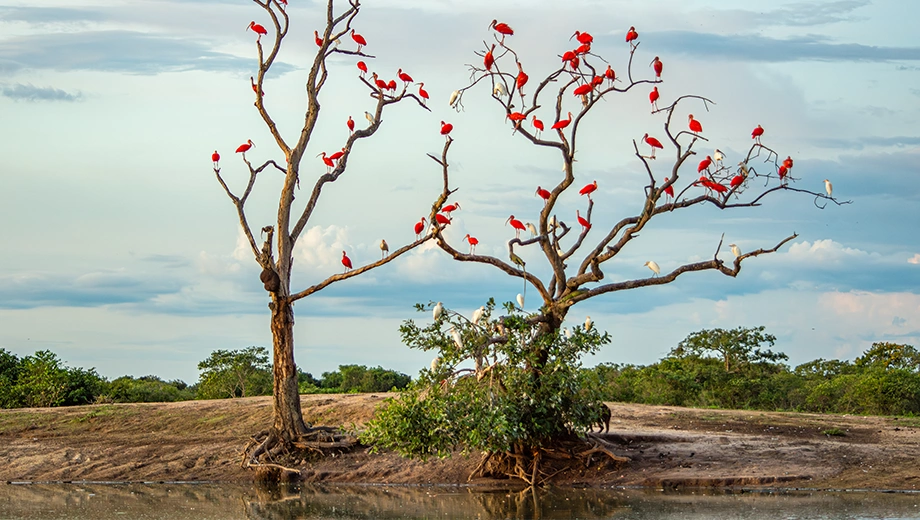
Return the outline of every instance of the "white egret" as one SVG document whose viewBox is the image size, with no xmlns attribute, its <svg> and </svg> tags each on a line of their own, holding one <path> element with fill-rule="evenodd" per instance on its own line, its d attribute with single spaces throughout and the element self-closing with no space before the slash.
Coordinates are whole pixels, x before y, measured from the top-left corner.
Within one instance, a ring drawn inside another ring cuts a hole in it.
<svg viewBox="0 0 920 520">
<path fill-rule="evenodd" d="M 739 257 L 741 256 L 741 252 L 739 247 L 735 244 L 730 244 L 731 250 L 735 257 Z"/>
<path fill-rule="evenodd" d="M 431 371 L 434 372 L 438 369 L 437 368 L 441 361 L 441 357 L 436 357 L 432 359 L 430 366 Z"/>
<path fill-rule="evenodd" d="M 749 171 L 745 162 L 743 161 L 742 161 L 737 164 L 740 168 L 741 173 L 744 178 L 747 178 L 749 175 Z"/>
<path fill-rule="evenodd" d="M 563 333 L 566 339 L 571 339 L 572 335 L 572 333 L 568 328 L 564 328 L 563 331 Z"/>
<path fill-rule="evenodd" d="M 459 90 L 456 90 L 451 93 L 449 100 L 449 106 L 453 108 L 457 108 L 455 106 L 458 102 L 460 95 L 461 94 Z"/>
<path fill-rule="evenodd" d="M 649 261 L 644 264 L 644 265 L 654 272 L 656 276 L 660 274 L 660 268 L 658 264 L 653 261 Z"/>
<path fill-rule="evenodd" d="M 833 187 L 832 184 L 828 179 L 824 179 L 825 187 L 828 198 L 832 196 Z"/>
<path fill-rule="evenodd" d="M 461 336 L 459 332 L 452 326 L 450 330 L 450 333 L 453 340 L 458 349 L 463 349 L 463 344 Z"/>
<path fill-rule="evenodd" d="M 474 325 L 478 325 L 479 322 L 483 316 L 485 310 L 484 306 L 481 306 L 481 307 L 475 310 L 472 316 L 472 320 L 471 320 Z"/>
<path fill-rule="evenodd" d="M 493 89 L 493 96 L 498 97 L 502 97 L 506 95 L 507 93 L 504 87 L 503 83 L 498 82 L 500 83 L 496 83 L 494 88 Z"/>
<path fill-rule="evenodd" d="M 437 321 L 441 315 L 443 311 L 443 307 L 442 302 L 439 301 L 434 307 L 433 310 L 433 317 L 434 321 Z"/>
<path fill-rule="evenodd" d="M 520 308 L 523 310 L 524 306 L 524 296 L 520 293 L 516 295 L 516 300 Z"/>
<path fill-rule="evenodd" d="M 374 115 L 370 114 L 369 112 L 365 111 L 365 116 L 368 121 L 371 125 L 374 125 L 375 123 L 375 119 Z"/>
<path fill-rule="evenodd" d="M 535 226 L 533 226 L 535 225 L 529 222 L 525 224 L 526 229 L 530 232 L 531 236 L 531 238 L 535 237 L 537 235 L 537 231 Z"/>
<path fill-rule="evenodd" d="M 585 330 L 587 331 L 591 329 L 593 323 L 590 316 L 587 316 L 585 322 Z"/>
<path fill-rule="evenodd" d="M 724 158 L 725 157 L 723 152 L 722 151 L 716 148 L 712 157 L 716 162 L 721 164 Z"/>
</svg>

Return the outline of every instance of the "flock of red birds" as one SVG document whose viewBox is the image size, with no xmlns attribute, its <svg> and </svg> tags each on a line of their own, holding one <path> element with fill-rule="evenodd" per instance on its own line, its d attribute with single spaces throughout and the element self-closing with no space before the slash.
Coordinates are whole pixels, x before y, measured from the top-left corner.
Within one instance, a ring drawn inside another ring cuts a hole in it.
<svg viewBox="0 0 920 520">
<path fill-rule="evenodd" d="M 723 195 L 743 183 L 747 172 L 746 168 L 741 169 L 742 173 L 732 178 L 728 187 L 712 180 L 713 157 L 707 156 L 698 165 L 699 180 L 694 183 Z M 573 70 L 579 69 L 581 57 L 589 53 L 594 39 L 592 35 L 586 32 L 576 31 L 570 39 L 576 39 L 580 46 L 561 55 L 562 61 Z M 587 105 L 587 96 L 606 81 L 611 86 L 616 79 L 616 72 L 608 65 L 602 76 L 595 76 L 573 90 L 573 95 L 582 97 L 583 103 Z M 452 212 L 460 209 L 459 202 L 443 206 L 435 215 L 434 223 L 441 227 L 450 225 Z M 383 95 L 398 89 L 396 80 L 383 81 L 374 71 L 371 75 L 372 84 Z M 514 35 L 514 30 L 507 24 L 493 20 L 488 27 L 500 35 L 500 44 L 504 43 L 505 37 Z M 513 85 L 521 96 L 529 78 L 520 62 L 516 61 L 518 72 Z M 347 151 L 343 149 L 328 156 L 325 151 L 318 155 L 330 171 Z M 787 157 L 778 167 L 777 172 L 781 182 L 785 182 L 793 166 L 792 157 Z M 646 133 L 642 139 L 651 149 L 650 159 L 654 159 L 656 151 L 664 148 L 660 141 Z M 483 67 L 490 73 L 495 63 L 494 53 L 496 45 L 492 44 L 483 57 Z M 511 215 L 506 221 L 515 231 L 516 238 L 532 224 L 525 224 Z M 555 121 L 550 127 L 560 133 L 572 123 L 573 115 L 569 111 L 566 117 Z M 638 34 L 633 26 L 626 33 L 625 40 L 633 51 L 638 44 Z M 688 126 L 690 132 L 700 135 L 703 131 L 702 124 L 689 113 Z M 656 56 L 649 65 L 655 71 L 655 80 L 660 82 L 663 69 L 663 62 Z M 356 44 L 358 54 L 367 43 L 365 38 L 352 29 L 349 35 Z M 257 34 L 257 43 L 267 32 L 265 27 L 252 21 L 247 28 Z M 397 77 L 403 84 L 404 90 L 414 82 L 413 78 L 400 68 L 397 72 Z M 507 115 L 517 129 L 527 117 L 521 112 L 512 112 Z M 414 226 L 416 240 L 420 239 L 428 222 L 423 216 Z M 531 121 L 537 138 L 546 126 L 534 113 Z M 591 194 L 599 187 L 595 181 L 580 189 L 578 194 L 591 198 Z M 648 95 L 654 112 L 658 110 L 657 103 L 660 97 L 657 85 Z M 440 132 L 448 141 L 453 127 L 451 123 L 440 121 Z M 418 82 L 418 98 L 425 105 L 429 97 L 423 82 Z M 576 217 L 584 232 L 590 231 L 591 223 L 576 210 Z M 550 191 L 538 186 L 535 193 L 547 204 L 552 195 Z M 752 138 L 758 146 L 765 129 L 759 125 L 752 131 Z M 245 153 L 255 146 L 250 139 L 235 150 L 245 158 Z M 468 233 L 464 238 L 470 245 L 470 254 L 474 253 L 479 240 Z M 673 186 L 667 185 L 670 179 L 665 176 L 663 193 L 670 199 L 674 198 Z M 352 269 L 352 261 L 343 250 L 341 260 L 346 272 Z M 367 63 L 358 60 L 357 67 L 363 80 L 368 72 Z M 251 76 L 251 88 L 258 95 L 265 95 Z M 323 47 L 325 40 L 314 30 L 315 45 Z M 350 134 L 356 130 L 354 121 L 350 115 L 346 123 Z M 213 168 L 218 169 L 220 156 L 216 150 L 212 155 Z M 721 169 L 721 152 L 717 151 L 717 167 Z M 373 115 L 365 113 L 369 123 L 374 124 Z M 284 7 L 288 0 L 279 0 Z"/>
</svg>

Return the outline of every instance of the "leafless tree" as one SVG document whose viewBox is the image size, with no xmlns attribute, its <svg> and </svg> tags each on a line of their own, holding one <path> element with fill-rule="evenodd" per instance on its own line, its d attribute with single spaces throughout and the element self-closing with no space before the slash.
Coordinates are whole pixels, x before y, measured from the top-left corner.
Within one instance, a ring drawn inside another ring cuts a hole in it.
<svg viewBox="0 0 920 520">
<path fill-rule="evenodd" d="M 428 234 L 390 252 L 381 259 L 328 277 L 299 291 L 291 291 L 291 276 L 294 247 L 313 215 L 325 186 L 342 178 L 351 155 L 361 141 L 374 135 L 382 125 L 384 112 L 392 105 L 405 101 L 413 101 L 423 109 L 428 110 L 424 100 L 415 93 L 407 91 L 409 83 L 400 81 L 401 87 L 383 88 L 360 73 L 359 79 L 366 87 L 375 108 L 364 116 L 344 144 L 341 154 L 314 182 L 302 208 L 294 208 L 295 193 L 299 191 L 304 154 L 319 126 L 322 94 L 330 77 L 326 62 L 336 54 L 368 59 L 372 58 L 353 36 L 353 24 L 360 10 L 359 0 L 348 0 L 347 5 L 336 9 L 334 0 L 327 0 L 324 29 L 316 33 L 317 50 L 305 85 L 306 101 L 305 120 L 301 131 L 291 139 L 281 134 L 264 102 L 263 81 L 278 57 L 290 23 L 284 0 L 254 0 L 271 22 L 268 27 L 249 25 L 256 39 L 258 71 L 251 81 L 257 110 L 284 158 L 283 163 L 270 160 L 254 167 L 242 151 L 242 160 L 250 175 L 241 196 L 231 190 L 215 160 L 214 171 L 218 181 L 236 208 L 240 225 L 257 263 L 262 269 L 260 278 L 270 296 L 271 330 L 273 338 L 273 420 L 271 428 L 256 435 L 244 452 L 243 466 L 269 467 L 287 473 L 287 469 L 264 461 L 280 452 L 294 448 L 317 450 L 346 447 L 355 440 L 337 436 L 328 428 L 315 428 L 305 423 L 302 414 L 298 389 L 298 374 L 294 359 L 294 303 L 333 284 L 362 274 L 392 261 L 431 238 Z M 246 215 L 246 204 L 258 177 L 274 170 L 284 175 L 275 225 L 261 227 L 264 238 L 260 248 Z M 445 178 L 444 189 L 432 206 L 439 209 L 449 194 Z M 263 47 L 262 37 L 269 39 L 272 43 Z"/>
</svg>

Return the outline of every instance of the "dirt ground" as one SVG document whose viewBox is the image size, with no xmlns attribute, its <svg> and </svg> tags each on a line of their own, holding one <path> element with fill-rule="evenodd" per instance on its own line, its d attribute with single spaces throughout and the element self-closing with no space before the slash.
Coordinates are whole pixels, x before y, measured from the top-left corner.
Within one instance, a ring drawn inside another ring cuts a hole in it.
<svg viewBox="0 0 920 520">
<path fill-rule="evenodd" d="M 920 419 L 718 410 L 608 403 L 613 413 L 610 432 L 603 437 L 618 446 L 616 454 L 631 459 L 623 466 L 597 458 L 590 467 L 576 467 L 553 478 L 553 484 L 568 486 L 714 487 L 915 490 L 920 486 Z M 266 428 L 270 421 L 271 403 L 269 396 L 243 399 L 144 404 L 99 405 L 50 409 L 0 410 L 0 482 L 41 481 L 251 481 L 254 473 L 239 467 L 239 454 L 251 434 Z M 363 449 L 303 465 L 304 480 L 316 482 L 415 484 L 465 484 L 479 457 L 456 455 L 448 459 L 419 462 L 390 453 L 370 454 Z M 301 396 L 305 419 L 315 424 L 360 429 L 386 396 L 373 394 Z M 503 482 L 487 479 L 473 479 L 472 484 L 496 485 Z"/>
</svg>

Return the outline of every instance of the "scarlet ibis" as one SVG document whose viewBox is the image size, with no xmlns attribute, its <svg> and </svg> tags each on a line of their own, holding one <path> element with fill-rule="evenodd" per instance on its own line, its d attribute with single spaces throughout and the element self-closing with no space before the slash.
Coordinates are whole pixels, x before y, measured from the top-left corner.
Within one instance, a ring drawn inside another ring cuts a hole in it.
<svg viewBox="0 0 920 520">
<path fill-rule="evenodd" d="M 372 73 L 372 79 L 375 85 L 380 91 L 388 89 L 388 86 L 386 82 L 380 79 L 379 78 L 376 72 Z"/>
<path fill-rule="evenodd" d="M 342 252 L 342 257 L 341 261 L 343 265 L 345 268 L 345 272 L 346 272 L 351 269 L 352 269 L 352 261 L 347 255 L 345 251 Z"/>
<path fill-rule="evenodd" d="M 721 184 L 713 182 L 708 183 L 708 187 L 717 192 L 721 194 L 722 194 L 728 191 L 727 187 Z"/>
<path fill-rule="evenodd" d="M 264 26 L 258 24 L 254 21 L 252 21 L 247 28 L 252 30 L 257 33 L 258 37 L 257 36 L 257 41 L 259 41 L 262 35 L 266 35 L 267 31 Z"/>
<path fill-rule="evenodd" d="M 493 52 L 496 44 L 492 44 L 490 49 L 484 57 L 484 65 L 487 71 L 490 71 L 492 66 L 494 63 L 494 59 Z"/>
<path fill-rule="evenodd" d="M 576 55 L 574 51 L 566 51 L 562 56 L 562 61 L 565 62 L 569 62 L 575 59 L 576 59 Z"/>
<path fill-rule="evenodd" d="M 442 302 L 439 301 L 434 307 L 432 311 L 434 321 L 438 321 L 438 320 L 441 315 L 443 311 L 443 307 Z"/>
<path fill-rule="evenodd" d="M 519 112 L 513 112 L 509 114 L 508 113 L 507 118 L 510 119 L 514 124 L 515 130 L 520 127 L 520 122 L 526 119 L 526 117 L 523 113 Z"/>
<path fill-rule="evenodd" d="M 673 185 L 670 185 L 664 188 L 664 190 L 665 194 L 672 199 L 674 198 L 674 192 Z M 663 182 L 667 183 L 669 181 L 669 177 L 665 177 Z"/>
<path fill-rule="evenodd" d="M 732 178 L 730 185 L 733 189 L 734 188 L 740 185 L 744 182 L 744 177 L 741 175 L 737 175 Z"/>
<path fill-rule="evenodd" d="M 326 156 L 326 152 L 325 151 L 323 152 L 316 157 L 318 157 L 322 156 L 322 160 L 325 164 L 327 167 L 327 172 L 331 170 L 335 165 L 334 161 L 329 157 Z"/>
<path fill-rule="evenodd" d="M 520 293 L 516 295 L 516 300 L 518 304 L 519 308 L 523 310 L 524 306 L 524 296 Z"/>
<path fill-rule="evenodd" d="M 363 61 L 358 61 L 357 63 L 357 67 L 361 72 L 360 76 L 363 77 L 368 71 L 367 64 Z"/>
<path fill-rule="evenodd" d="M 730 247 L 732 252 L 735 257 L 739 257 L 741 256 L 741 252 L 739 247 L 735 244 L 730 244 Z"/>
<path fill-rule="evenodd" d="M 697 133 L 702 133 L 702 127 L 699 121 L 694 118 L 693 114 L 688 114 L 688 121 L 689 119 L 688 125 L 691 131 Z"/>
<path fill-rule="evenodd" d="M 702 172 L 704 170 L 708 170 L 712 163 L 712 159 L 711 157 L 707 155 L 706 158 L 701 161 L 698 166 L 698 173 Z"/>
<path fill-rule="evenodd" d="M 352 29 L 350 34 L 354 42 L 358 45 L 357 52 L 360 52 L 363 46 L 367 45 L 366 39 L 361 35 L 357 33 Z"/>
<path fill-rule="evenodd" d="M 369 112 L 365 111 L 365 116 L 370 125 L 374 125 L 376 121 L 374 115 L 370 114 Z"/>
<path fill-rule="evenodd" d="M 388 255 L 389 251 L 388 245 L 385 239 L 382 239 L 379 245 L 380 248 L 382 253 L 382 258 L 384 258 Z"/>
<path fill-rule="evenodd" d="M 343 147 L 340 151 L 336 152 L 329 156 L 329 160 L 330 159 L 334 161 L 338 160 L 345 154 L 346 148 Z"/>
<path fill-rule="evenodd" d="M 824 179 L 825 187 L 828 198 L 832 196 L 833 187 L 832 184 L 828 179 Z"/>
<path fill-rule="evenodd" d="M 350 115 L 346 123 L 350 133 L 354 133 L 355 123 L 351 116 Z"/>
<path fill-rule="evenodd" d="M 560 120 L 556 122 L 552 125 L 551 129 L 556 129 L 561 133 L 562 129 L 566 128 L 571 122 L 572 118 L 572 113 L 568 111 L 568 119 Z"/>
<path fill-rule="evenodd" d="M 488 28 L 494 29 L 498 33 L 502 34 L 502 42 L 505 35 L 513 35 L 514 33 L 513 29 L 509 25 L 505 23 L 501 23 L 496 20 L 493 20 Z"/>
<path fill-rule="evenodd" d="M 628 43 L 634 48 L 636 44 L 632 42 L 638 39 L 638 34 L 634 26 L 631 26 L 628 31 L 624 40 Z"/>
<path fill-rule="evenodd" d="M 721 164 L 724 158 L 724 154 L 719 149 L 715 149 L 713 155 L 713 159 L 717 164 Z"/>
<path fill-rule="evenodd" d="M 516 233 L 516 238 L 520 238 L 520 232 L 526 229 L 524 225 L 521 221 L 514 218 L 514 215 L 511 215 L 506 221 L 506 226 L 509 222 L 514 229 L 515 229 Z"/>
<path fill-rule="evenodd" d="M 649 99 L 652 106 L 653 110 L 658 110 L 657 103 L 658 98 L 659 100 L 660 94 L 656 85 L 649 94 Z"/>
<path fill-rule="evenodd" d="M 537 195 L 543 199 L 544 201 L 548 201 L 548 200 L 551 196 L 551 192 L 545 189 L 544 189 L 540 186 L 538 186 L 536 190 L 535 195 Z"/>
<path fill-rule="evenodd" d="M 596 180 L 592 183 L 584 186 L 579 192 L 580 195 L 587 195 L 589 200 L 591 199 L 590 194 L 596 190 L 598 186 L 597 187 L 597 182 Z"/>
<path fill-rule="evenodd" d="M 593 89 L 593 85 L 589 82 L 578 87 L 573 91 L 573 95 L 578 96 L 585 96 Z"/>
<path fill-rule="evenodd" d="M 413 83 L 413 80 L 411 76 L 406 73 L 403 72 L 401 68 L 398 71 L 397 75 L 399 79 L 406 83 L 406 84 Z"/>
<path fill-rule="evenodd" d="M 260 94 L 264 96 L 264 91 L 259 91 L 262 90 L 258 88 L 258 86 L 254 80 L 254 79 L 251 75 L 251 87 L 254 93 Z"/>
<path fill-rule="evenodd" d="M 236 153 L 242 153 L 244 154 L 253 147 L 255 146 L 253 142 L 251 140 L 247 140 L 247 142 L 241 145 L 236 149 Z"/>
<path fill-rule="evenodd" d="M 764 132 L 764 128 L 760 125 L 756 125 L 758 126 L 753 130 L 751 135 L 752 139 L 755 139 L 756 144 L 760 144 L 761 140 L 760 139 Z"/>
<path fill-rule="evenodd" d="M 461 209 L 461 208 L 458 202 L 453 203 L 455 204 L 448 205 L 443 207 L 440 212 L 447 214 L 449 217 L 453 211 Z"/>
<path fill-rule="evenodd" d="M 279 0 L 279 1 L 282 6 L 282 11 L 287 5 L 288 7 L 288 0 Z"/>
<path fill-rule="evenodd" d="M 476 245 L 478 245 L 479 241 L 474 237 L 473 237 L 469 234 L 467 234 L 463 239 L 468 241 L 470 246 L 470 254 L 473 254 Z"/>
<path fill-rule="evenodd" d="M 477 325 L 481 320 L 483 316 L 486 308 L 482 306 L 473 312 L 471 321 L 473 325 Z"/>
<path fill-rule="evenodd" d="M 611 83 L 611 86 L 616 78 L 615 75 L 615 71 L 612 69 L 610 65 L 609 64 L 604 74 L 605 78 Z"/>
<path fill-rule="evenodd" d="M 220 158 L 220 156 L 216 149 L 211 157 L 215 169 L 216 167 L 217 169 Z"/>
<path fill-rule="evenodd" d="M 575 38 L 581 43 L 590 45 L 593 41 L 593 36 L 586 32 L 582 32 L 576 31 L 570 39 Z"/>
<path fill-rule="evenodd" d="M 416 223 L 414 227 L 414 231 L 416 235 L 416 240 L 420 239 L 421 235 L 424 230 L 425 226 L 427 223 L 427 219 L 424 217 L 422 217 L 419 222 Z"/>
<path fill-rule="evenodd" d="M 576 55 L 582 55 L 586 54 L 590 52 L 591 46 L 590 44 L 583 44 L 574 50 L 574 51 Z"/>
<path fill-rule="evenodd" d="M 656 78 L 659 80 L 663 69 L 663 64 L 657 55 L 650 64 L 653 68 L 656 74 Z"/>
<path fill-rule="evenodd" d="M 644 265 L 654 272 L 655 276 L 659 275 L 660 273 L 660 268 L 656 262 L 652 261 L 647 261 Z"/>
<path fill-rule="evenodd" d="M 440 131 L 441 135 L 445 136 L 446 139 L 449 140 L 449 135 L 453 128 L 453 125 L 450 123 L 446 123 L 443 121 L 441 121 L 441 129 Z"/>
<path fill-rule="evenodd" d="M 516 85 L 517 89 L 521 96 L 525 95 L 522 91 L 523 87 L 527 82 L 530 77 L 523 71 L 522 66 L 518 61 L 517 66 L 519 70 L 516 80 Z"/>
<path fill-rule="evenodd" d="M 386 88 L 390 90 L 396 90 L 397 85 L 395 80 L 390 80 L 387 84 Z"/>
<path fill-rule="evenodd" d="M 424 82 L 420 82 L 416 84 L 419 85 L 418 93 L 420 98 L 422 99 L 422 103 L 427 106 L 427 100 L 429 99 L 429 95 L 427 91 L 423 89 L 424 85 Z"/>
<path fill-rule="evenodd" d="M 591 329 L 593 323 L 590 316 L 586 316 L 585 325 L 585 331 L 587 331 Z"/>
<path fill-rule="evenodd" d="M 435 219 L 436 223 L 440 225 L 445 226 L 451 223 L 451 219 L 444 215 L 440 213 L 435 214 Z"/>
<path fill-rule="evenodd" d="M 646 133 L 643 138 L 643 141 L 647 143 L 651 148 L 651 153 L 650 158 L 655 159 L 655 154 L 656 149 L 663 149 L 663 145 L 657 138 L 651 137 Z"/>
<path fill-rule="evenodd" d="M 322 47 L 323 43 L 323 39 L 319 36 L 318 31 L 314 30 L 314 39 L 315 43 L 318 47 Z"/>
<path fill-rule="evenodd" d="M 579 223 L 584 229 L 586 231 L 590 230 L 591 226 L 590 222 L 586 219 L 580 215 L 580 210 L 576 210 L 577 221 L 579 222 Z"/>
<path fill-rule="evenodd" d="M 793 161 L 791 158 L 791 156 L 787 156 L 787 157 L 783 162 L 782 164 L 788 169 L 786 170 L 791 170 L 793 167 Z"/>
<path fill-rule="evenodd" d="M 593 86 L 597 86 L 603 83 L 605 77 L 601 76 L 594 76 L 591 81 L 591 85 Z"/>
<path fill-rule="evenodd" d="M 536 115 L 533 115 L 532 122 L 533 125 L 538 132 L 542 132 L 544 129 L 544 125 L 542 121 L 538 119 L 537 119 Z"/>
<path fill-rule="evenodd" d="M 578 69 L 580 61 L 581 60 L 577 56 L 570 60 L 569 59 L 569 64 L 572 70 L 574 70 Z"/>
<path fill-rule="evenodd" d="M 786 166 L 785 165 L 781 165 L 778 170 L 778 175 L 781 182 L 782 184 L 785 180 L 785 178 L 788 172 L 788 170 Z"/>
</svg>

